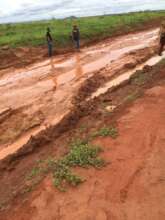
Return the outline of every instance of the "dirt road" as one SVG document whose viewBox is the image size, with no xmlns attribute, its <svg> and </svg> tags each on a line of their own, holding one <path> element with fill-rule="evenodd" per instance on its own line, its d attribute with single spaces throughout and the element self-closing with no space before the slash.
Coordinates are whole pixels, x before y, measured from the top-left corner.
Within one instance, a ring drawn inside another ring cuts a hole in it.
<svg viewBox="0 0 165 220">
<path fill-rule="evenodd" d="M 42 130 L 51 125 L 58 123 L 69 112 L 72 107 L 72 99 L 76 94 L 81 85 L 89 78 L 101 72 L 102 75 L 106 77 L 111 76 L 116 76 L 121 72 L 135 67 L 146 60 L 154 54 L 154 48 L 158 30 L 152 30 L 134 34 L 130 34 L 126 36 L 119 37 L 112 40 L 107 40 L 94 46 L 82 49 L 81 53 L 75 53 L 72 55 L 58 56 L 30 66 L 23 69 L 15 69 L 11 68 L 0 71 L 0 91 L 1 95 L 0 100 L 0 119 L 1 123 L 0 128 L 1 135 L 0 140 L 0 159 L 2 159 L 8 155 L 13 153 L 25 144 L 33 134 L 33 137 Z"/>
<path fill-rule="evenodd" d="M 0 184 L 0 220 L 101 220 L 165 220 L 165 164 L 164 160 L 165 154 L 164 148 L 165 140 L 165 101 L 165 64 L 156 68 L 147 67 L 145 72 L 138 78 L 136 78 L 133 84 L 128 83 L 114 92 L 107 92 L 109 88 L 129 78 L 135 71 L 143 68 L 146 64 L 152 66 L 162 59 L 155 55 L 156 38 L 158 30 L 151 30 L 104 41 L 99 44 L 92 46 L 72 55 L 59 56 L 28 67 L 24 69 L 8 69 L 0 72 L 0 90 L 1 94 L 0 101 L 0 160 L 20 149 L 29 139 L 48 127 L 57 123 L 67 114 L 71 111 L 76 101 L 94 99 L 95 107 L 88 116 L 84 116 L 72 131 L 67 131 L 59 137 L 52 140 L 49 146 L 27 155 L 23 158 L 19 157 L 8 161 L 11 166 L 6 163 L 1 163 Z M 42 156 L 50 156 L 49 152 L 56 156 L 58 151 L 63 151 L 62 154 L 66 153 L 65 142 L 84 124 L 88 127 L 86 133 L 90 133 L 99 126 L 111 126 L 113 115 L 119 134 L 115 140 L 110 137 L 97 137 L 91 142 L 102 147 L 103 151 L 101 156 L 109 163 L 103 168 L 99 170 L 93 168 L 87 169 L 76 168 L 78 173 L 88 180 L 76 188 L 69 187 L 67 192 L 60 192 L 52 184 L 51 175 L 47 175 L 28 195 L 23 193 L 24 187 L 27 187 L 26 175 L 33 168 L 34 162 Z M 85 83 L 92 78 L 92 89 L 88 86 L 90 93 L 81 97 L 75 101 L 75 96 L 79 96 Z M 103 100 L 120 107 L 114 115 L 107 113 Z M 138 98 L 142 91 L 141 98 L 135 99 L 138 92 Z M 100 94 L 104 94 L 101 99 Z"/>
<path fill-rule="evenodd" d="M 63 193 L 54 188 L 49 175 L 25 200 L 19 199 L 12 209 L 6 213 L 0 215 L 1 220 L 68 220 L 135 220 L 165 220 L 165 152 L 164 148 L 165 140 L 164 133 L 165 135 L 165 79 L 163 75 L 165 68 L 160 70 L 162 73 L 162 79 L 153 87 L 146 90 L 142 98 L 135 101 L 130 107 L 126 108 L 118 119 L 117 123 L 119 131 L 119 136 L 114 140 L 109 137 L 95 138 L 94 143 L 101 146 L 105 151 L 101 154 L 105 160 L 109 162 L 107 166 L 100 170 L 91 169 L 79 170 L 80 174 L 88 180 L 77 188 L 70 188 L 67 192 Z M 122 94 L 125 91 L 121 89 Z"/>
</svg>

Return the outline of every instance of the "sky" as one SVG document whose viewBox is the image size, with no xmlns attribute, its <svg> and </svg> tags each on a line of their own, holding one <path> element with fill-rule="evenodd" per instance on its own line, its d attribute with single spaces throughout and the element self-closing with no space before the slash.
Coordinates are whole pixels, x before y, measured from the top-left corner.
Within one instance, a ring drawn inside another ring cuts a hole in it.
<svg viewBox="0 0 165 220">
<path fill-rule="evenodd" d="M 62 18 L 72 16 L 87 16 L 107 14 L 118 13 L 122 13 L 134 11 L 149 10 L 154 10 L 165 9 L 165 0 L 87 0 L 89 1 L 83 0 L 0 0 L 0 23 L 17 22 L 36 20 L 46 19 L 51 18 Z"/>
</svg>

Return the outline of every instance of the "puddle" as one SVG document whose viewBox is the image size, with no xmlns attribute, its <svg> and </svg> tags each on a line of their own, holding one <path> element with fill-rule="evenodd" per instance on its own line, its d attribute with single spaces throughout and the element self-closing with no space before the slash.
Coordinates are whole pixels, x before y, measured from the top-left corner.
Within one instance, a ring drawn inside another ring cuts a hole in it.
<svg viewBox="0 0 165 220">
<path fill-rule="evenodd" d="M 156 37 L 157 30 L 153 30 L 155 31 L 144 32 L 134 35 L 133 34 L 126 36 L 120 37 L 116 40 L 115 38 L 114 42 L 110 40 L 108 41 L 100 48 L 100 45 L 87 48 L 82 50 L 80 59 L 82 59 L 90 53 L 94 58 L 96 55 L 96 61 L 88 63 L 88 60 L 84 66 L 84 74 L 88 72 L 97 70 L 98 68 L 102 68 L 109 63 L 114 60 L 118 58 L 123 54 L 134 50 L 142 48 L 147 47 L 150 42 L 153 42 Z M 26 81 L 30 79 L 29 83 L 43 78 L 49 76 L 50 70 L 51 65 L 49 60 L 47 60 L 33 65 L 28 68 L 12 71 L 12 74 L 8 73 L 6 78 L 0 80 L 0 87 L 5 86 L 11 84 L 17 83 L 18 80 L 21 83 L 25 83 L 22 81 Z M 61 60 L 60 63 L 58 57 L 53 58 L 53 63 L 54 67 L 58 72 L 58 76 L 60 73 L 64 74 L 58 82 L 64 81 L 65 82 L 64 78 L 68 78 L 68 75 L 72 73 L 76 67 L 76 54 L 73 55 Z M 102 57 L 97 59 L 97 53 L 103 53 Z M 66 68 L 65 73 L 60 71 L 59 67 Z M 72 67 L 73 71 L 68 71 L 67 68 L 70 69 Z M 71 76 L 69 81 L 73 79 Z"/>
<path fill-rule="evenodd" d="M 74 70 L 60 76 L 57 81 L 58 81 L 57 85 L 62 85 L 71 81 L 76 78 L 78 72 L 82 72 L 79 75 L 81 76 L 86 74 L 89 73 L 93 72 L 98 71 L 103 68 L 107 65 L 108 65 L 113 61 L 114 61 L 118 59 L 123 55 L 132 51 L 133 51 L 147 47 L 147 43 L 145 41 L 145 44 L 133 46 L 129 46 L 129 47 L 116 50 L 110 51 L 109 52 L 109 53 L 102 56 L 103 57 L 95 61 L 90 63 L 83 66 L 81 66 L 80 62 L 76 62 L 75 66 L 76 70 L 76 71 Z M 77 71 L 77 67 L 79 70 L 81 71 Z"/>
</svg>

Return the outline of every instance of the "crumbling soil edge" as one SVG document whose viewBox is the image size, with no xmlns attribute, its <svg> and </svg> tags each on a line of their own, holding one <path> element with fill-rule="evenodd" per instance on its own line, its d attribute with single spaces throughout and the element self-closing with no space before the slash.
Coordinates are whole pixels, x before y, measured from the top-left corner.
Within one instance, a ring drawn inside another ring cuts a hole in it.
<svg viewBox="0 0 165 220">
<path fill-rule="evenodd" d="M 97 104 L 97 100 L 99 100 L 99 96 L 98 98 L 94 98 L 93 100 L 85 101 L 84 98 L 88 96 L 94 91 L 103 83 L 106 78 L 102 78 L 98 73 L 98 75 L 94 74 L 96 75 L 92 76 L 92 81 L 94 78 L 100 80 L 100 76 L 101 78 L 101 83 L 97 85 L 90 91 L 86 90 L 80 88 L 79 93 L 81 99 L 77 100 L 73 99 L 74 106 L 72 107 L 71 112 L 62 119 L 59 123 L 44 130 L 34 137 L 32 136 L 28 142 L 14 154 L 8 156 L 0 161 L 0 170 L 1 172 L 7 170 L 8 170 L 15 164 L 28 155 L 29 155 L 38 150 L 42 147 L 49 143 L 53 140 L 57 138 L 63 133 L 64 133 L 70 129 L 74 128 L 74 127 L 81 118 L 90 114 L 95 108 Z M 115 86 L 108 90 L 108 92 L 113 92 L 126 85 L 129 84 L 131 79 L 125 81 L 119 85 Z M 91 80 L 90 78 L 84 83 L 82 88 L 87 88 L 85 87 L 90 85 Z M 132 75 L 136 75 L 137 73 L 136 72 Z"/>
<path fill-rule="evenodd" d="M 152 67 L 147 66 L 142 70 L 136 72 L 132 77 L 121 84 L 110 89 L 104 94 L 96 98 L 90 102 L 84 102 L 85 106 L 81 103 L 82 108 L 89 108 L 88 103 L 93 104 L 93 109 L 91 105 L 92 110 L 87 114 L 82 115 L 82 120 L 79 118 L 75 126 L 67 131 L 66 133 L 59 136 L 59 139 L 65 137 L 64 143 L 67 142 L 66 145 L 64 144 L 65 151 L 61 152 L 65 154 L 67 149 L 65 148 L 70 141 L 71 141 L 71 137 L 77 138 L 75 137 L 76 131 L 80 136 L 79 129 L 82 123 L 89 119 L 95 123 L 96 119 L 100 121 L 100 119 L 102 124 L 96 125 L 95 129 L 99 129 L 100 127 L 105 125 L 108 119 L 108 124 L 116 123 L 113 125 L 118 126 L 117 123 L 121 116 L 127 112 L 137 98 L 140 98 L 142 97 L 145 91 L 157 85 L 164 85 L 165 81 L 164 73 L 165 63 L 164 61 Z M 2 170 L 0 176 L 5 178 L 3 182 L 7 184 L 6 180 L 11 183 L 10 177 L 15 175 L 16 173 L 22 178 L 20 175 L 20 167 L 25 174 L 25 166 L 23 169 L 22 166 L 26 159 L 30 162 L 30 166 L 26 167 L 26 171 L 30 172 L 30 168 L 32 167 L 31 159 L 36 155 L 41 155 L 36 159 L 46 158 L 56 150 L 59 145 L 55 144 L 56 140 L 49 140 L 54 144 L 56 145 L 52 152 L 52 151 L 47 152 L 49 148 L 45 150 L 40 148 L 40 151 L 36 152 L 28 157 L 23 160 L 15 160 L 11 163 L 7 169 Z M 26 198 L 26 193 L 29 193 L 30 191 L 25 192 L 23 186 L 19 189 L 18 185 L 17 185 L 18 193 L 17 195 L 15 190 L 13 195 L 10 189 L 8 191 L 10 192 L 8 194 L 10 202 L 6 200 L 6 203 L 2 209 L 7 211 L 10 206 L 11 202 L 15 201 L 14 203 L 21 200 L 22 202 L 23 194 Z M 111 102 L 116 101 L 120 95 L 121 96 L 117 103 L 117 107 L 112 115 L 106 114 L 106 108 L 102 106 L 103 102 L 107 106 Z M 125 103 L 125 98 L 130 94 L 134 94 L 135 89 L 138 89 L 140 93 L 140 97 L 136 97 L 136 99 L 126 102 Z M 141 78 L 142 75 L 142 79 L 145 79 L 144 84 L 136 84 L 137 80 Z M 89 130 L 84 133 L 88 136 L 84 136 L 84 138 L 88 138 Z M 93 125 L 90 129 L 90 135 L 92 131 Z M 44 150 L 45 154 L 39 154 Z M 121 104 L 120 100 L 124 100 L 124 102 Z M 15 184 L 19 183 L 17 179 Z M 148 81 L 144 78 L 146 76 Z M 56 154 L 52 154 L 55 156 L 56 158 Z M 49 146 L 47 144 L 45 147 Z M 52 147 L 50 143 L 49 147 L 50 146 Z M 4 197 L 5 199 L 8 197 Z M 58 137 L 57 141 L 58 143 Z"/>
<path fill-rule="evenodd" d="M 128 63 L 121 69 L 119 69 L 115 70 L 113 74 L 109 76 L 106 75 L 107 70 L 104 68 L 97 72 L 92 76 L 85 81 L 78 90 L 76 94 L 73 98 L 72 103 L 75 105 L 77 105 L 87 98 L 93 93 L 100 87 L 102 86 L 108 81 L 112 80 L 128 71 L 133 70 L 136 66 L 144 63 L 154 55 L 157 51 L 156 52 L 157 48 L 155 45 L 153 48 L 143 48 L 138 50 L 134 52 L 131 52 L 139 59 L 136 59 L 135 63 Z M 146 56 L 142 57 L 139 58 L 139 54 L 143 53 L 144 51 L 147 52 Z M 128 53 L 123 56 L 131 55 L 130 54 L 132 53 Z M 97 73 L 97 77 L 96 75 Z"/>
</svg>

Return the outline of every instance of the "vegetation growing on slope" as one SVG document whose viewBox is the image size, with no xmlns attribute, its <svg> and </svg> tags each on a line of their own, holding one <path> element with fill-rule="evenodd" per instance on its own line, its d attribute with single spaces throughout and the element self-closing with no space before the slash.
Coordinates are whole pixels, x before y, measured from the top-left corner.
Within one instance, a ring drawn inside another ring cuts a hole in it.
<svg viewBox="0 0 165 220">
<path fill-rule="evenodd" d="M 101 151 L 100 147 L 90 145 L 90 144 L 83 141 L 77 141 L 71 144 L 70 150 L 67 155 L 60 159 L 50 158 L 46 160 L 40 161 L 38 161 L 37 166 L 33 168 L 31 172 L 26 179 L 30 180 L 34 179 L 41 175 L 45 174 L 49 172 L 52 174 L 53 182 L 54 186 L 58 188 L 61 191 L 65 191 L 67 185 L 76 186 L 84 181 L 85 180 L 78 175 L 73 172 L 72 172 L 71 168 L 76 167 L 80 167 L 87 168 L 90 166 L 97 168 L 99 168 L 105 165 L 105 164 L 104 160 L 99 157 L 98 156 Z"/>
<path fill-rule="evenodd" d="M 95 137 L 101 136 L 102 137 L 111 136 L 109 137 L 116 138 L 118 135 L 118 131 L 116 127 L 110 126 L 112 127 L 104 127 L 93 133 L 92 136 Z"/>
</svg>

